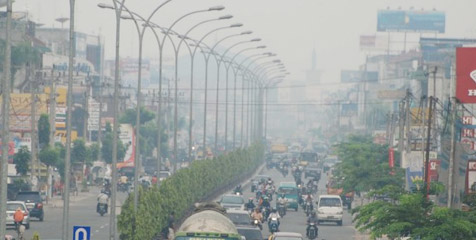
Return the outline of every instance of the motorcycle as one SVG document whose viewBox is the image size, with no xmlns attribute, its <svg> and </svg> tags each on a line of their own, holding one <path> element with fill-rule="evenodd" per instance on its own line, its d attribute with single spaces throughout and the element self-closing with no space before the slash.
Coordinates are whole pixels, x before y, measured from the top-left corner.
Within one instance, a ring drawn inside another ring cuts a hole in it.
<svg viewBox="0 0 476 240">
<path fill-rule="evenodd" d="M 268 219 L 270 213 L 270 209 L 268 208 L 262 208 L 261 211 L 264 219 Z"/>
<path fill-rule="evenodd" d="M 314 222 L 310 222 L 312 223 L 309 223 L 309 226 L 307 236 L 310 240 L 313 240 L 317 238 L 318 236 L 318 229 L 315 223 Z"/>
<path fill-rule="evenodd" d="M 254 220 L 253 220 L 252 224 L 254 225 L 252 226 L 258 227 L 261 231 L 262 229 L 262 225 L 260 221 L 256 219 Z"/>
<path fill-rule="evenodd" d="M 262 192 L 258 190 L 257 192 L 256 190 L 256 198 L 258 201 L 261 197 L 262 195 Z"/>
<path fill-rule="evenodd" d="M 267 198 L 268 196 L 269 201 L 272 201 L 273 199 L 273 194 L 269 189 L 266 194 Z"/>
<path fill-rule="evenodd" d="M 279 231 L 279 226 L 278 219 L 276 218 L 271 218 L 271 219 L 268 225 L 270 233 L 273 234 L 274 234 L 274 233 Z"/>
<path fill-rule="evenodd" d="M 102 217 L 106 212 L 107 214 L 107 211 L 106 204 L 99 204 L 98 211 L 98 212 Z"/>
<path fill-rule="evenodd" d="M 310 202 L 306 202 L 305 207 L 306 216 L 309 216 L 312 212 L 312 203 Z"/>
<path fill-rule="evenodd" d="M 286 206 L 283 204 L 278 203 L 277 209 L 280 216 L 283 217 L 286 213 Z"/>
</svg>

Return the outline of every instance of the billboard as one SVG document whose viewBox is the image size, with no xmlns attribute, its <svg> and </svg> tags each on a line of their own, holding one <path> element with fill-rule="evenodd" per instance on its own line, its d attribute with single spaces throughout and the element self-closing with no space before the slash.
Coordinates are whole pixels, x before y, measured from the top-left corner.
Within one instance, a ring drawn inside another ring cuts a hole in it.
<svg viewBox="0 0 476 240">
<path fill-rule="evenodd" d="M 457 48 L 456 51 L 456 98 L 462 103 L 476 103 L 476 61 L 473 60 L 476 59 L 476 48 Z"/>
<path fill-rule="evenodd" d="M 445 33 L 445 25 L 446 17 L 444 12 L 438 11 L 417 11 L 409 10 L 411 11 L 399 10 L 378 10 L 377 31 L 381 32 L 394 31 L 421 32 L 432 32 Z"/>
<path fill-rule="evenodd" d="M 367 82 L 377 82 L 378 80 L 378 76 L 379 76 L 378 72 L 374 72 L 370 71 L 364 72 L 356 70 L 342 70 L 341 73 L 341 82 L 344 83 L 356 83 L 364 81 Z"/>
<path fill-rule="evenodd" d="M 466 176 L 465 189 L 467 194 L 474 193 L 476 193 L 476 160 L 469 160 L 468 163 L 466 172 Z"/>
</svg>

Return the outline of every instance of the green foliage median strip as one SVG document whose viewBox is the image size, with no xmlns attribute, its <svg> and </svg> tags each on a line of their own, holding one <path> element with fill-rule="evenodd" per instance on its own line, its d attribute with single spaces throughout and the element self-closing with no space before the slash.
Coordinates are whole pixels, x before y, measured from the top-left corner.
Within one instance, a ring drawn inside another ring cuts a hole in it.
<svg viewBox="0 0 476 240">
<path fill-rule="evenodd" d="M 215 158 L 193 162 L 188 168 L 181 169 L 170 178 L 161 183 L 160 188 L 155 186 L 147 190 L 140 190 L 139 204 L 137 212 L 134 214 L 133 205 L 133 195 L 131 194 L 122 206 L 122 210 L 118 220 L 118 226 L 120 233 L 122 239 L 151 239 L 159 234 L 166 225 L 168 217 L 173 210 L 177 219 L 184 217 L 190 207 L 195 203 L 207 197 L 226 186 L 236 182 L 242 177 L 254 171 L 262 162 L 264 150 L 263 146 L 259 145 L 255 145 L 247 149 L 235 151 Z"/>
</svg>

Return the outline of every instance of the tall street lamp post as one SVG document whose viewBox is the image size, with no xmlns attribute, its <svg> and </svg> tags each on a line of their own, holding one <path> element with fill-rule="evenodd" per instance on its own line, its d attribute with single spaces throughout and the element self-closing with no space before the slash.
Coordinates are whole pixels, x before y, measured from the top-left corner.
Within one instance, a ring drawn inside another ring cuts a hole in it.
<svg viewBox="0 0 476 240">
<path fill-rule="evenodd" d="M 217 62 L 217 86 L 216 103 L 215 122 L 215 144 L 214 148 L 216 153 L 218 150 L 218 124 L 219 124 L 218 120 L 219 110 L 218 112 L 219 106 L 219 95 L 220 71 L 221 61 Z M 254 42 L 258 42 L 262 40 L 260 38 L 256 38 L 248 41 L 242 41 L 234 44 L 226 49 L 222 55 L 220 56 L 220 60 L 224 61 L 223 60 L 228 52 L 235 47 L 244 44 Z"/>
</svg>

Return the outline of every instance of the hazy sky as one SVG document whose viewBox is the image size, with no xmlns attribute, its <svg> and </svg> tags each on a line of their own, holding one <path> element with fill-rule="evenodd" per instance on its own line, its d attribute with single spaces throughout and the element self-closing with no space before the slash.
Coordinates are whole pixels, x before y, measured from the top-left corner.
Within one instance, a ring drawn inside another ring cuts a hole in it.
<svg viewBox="0 0 476 240">
<path fill-rule="evenodd" d="M 226 9 L 220 12 L 202 13 L 186 19 L 178 25 L 176 30 L 182 33 L 199 21 L 218 17 L 227 14 L 232 14 L 234 18 L 227 21 L 218 21 L 201 26 L 191 33 L 192 38 L 198 38 L 212 29 L 234 23 L 244 23 L 244 28 L 225 30 L 207 40 L 210 44 L 221 37 L 246 30 L 254 31 L 253 35 L 226 41 L 224 45 L 230 45 L 238 41 L 259 37 L 263 39 L 262 43 L 268 46 L 267 51 L 276 52 L 292 74 L 288 79 L 295 80 L 303 78 L 306 69 L 310 69 L 312 48 L 316 47 L 318 68 L 329 74 L 324 75 L 334 81 L 340 69 L 357 69 L 365 55 L 359 50 L 359 35 L 364 34 L 372 34 L 376 33 L 377 10 L 386 8 L 395 9 L 407 9 L 411 8 L 430 10 L 436 9 L 446 12 L 446 33 L 438 37 L 476 37 L 476 0 L 307 0 L 173 0 L 159 11 L 153 19 L 155 23 L 164 26 L 170 25 L 173 20 L 188 12 L 222 4 Z M 111 3 L 111 0 L 76 0 L 76 14 L 77 30 L 88 33 L 100 34 L 105 37 L 107 58 L 113 57 L 114 47 L 115 20 L 113 11 L 97 8 L 98 2 Z M 14 11 L 28 11 L 32 13 L 32 20 L 43 23 L 48 27 L 60 25 L 53 19 L 69 16 L 69 0 L 15 0 Z M 131 21 L 122 21 L 122 55 L 136 57 L 137 37 Z M 126 0 L 126 6 L 145 17 L 164 0 Z M 150 33 L 145 44 L 145 56 L 156 58 L 157 48 Z"/>
</svg>

